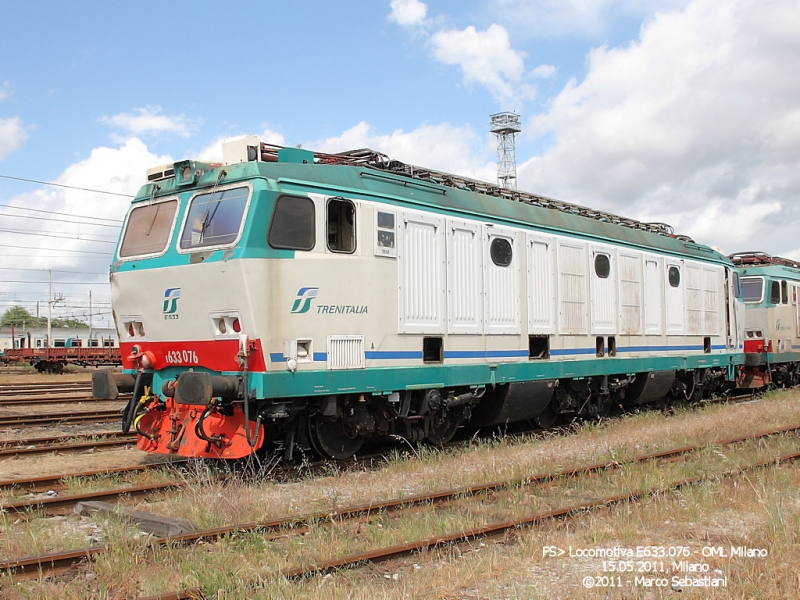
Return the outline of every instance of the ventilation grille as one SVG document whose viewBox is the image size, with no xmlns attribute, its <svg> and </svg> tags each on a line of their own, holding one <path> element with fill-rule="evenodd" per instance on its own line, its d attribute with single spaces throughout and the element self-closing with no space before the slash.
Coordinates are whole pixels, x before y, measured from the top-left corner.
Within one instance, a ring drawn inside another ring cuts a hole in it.
<svg viewBox="0 0 800 600">
<path fill-rule="evenodd" d="M 346 369 L 360 369 L 365 367 L 364 336 L 358 335 L 345 335 L 341 336 L 327 336 L 327 368 L 335 370 Z"/>
</svg>

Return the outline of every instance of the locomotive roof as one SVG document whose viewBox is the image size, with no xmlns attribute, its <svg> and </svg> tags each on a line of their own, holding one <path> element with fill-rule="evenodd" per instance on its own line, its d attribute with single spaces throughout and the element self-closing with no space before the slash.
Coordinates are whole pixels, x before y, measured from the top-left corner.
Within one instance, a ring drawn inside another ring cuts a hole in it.
<svg viewBox="0 0 800 600">
<path fill-rule="evenodd" d="M 261 177 L 275 181 L 280 191 L 296 193 L 311 192 L 419 207 L 436 212 L 515 225 L 527 225 L 554 233 L 573 234 L 603 242 L 610 241 L 730 264 L 728 258 L 708 246 L 697 244 L 690 237 L 674 234 L 671 226 L 661 223 L 646 223 L 545 197 L 410 165 L 393 160 L 380 153 L 365 149 L 335 154 L 320 154 L 293 148 L 282 148 L 261 143 L 261 160 L 252 160 L 223 166 L 185 160 L 163 168 L 166 178 L 144 185 L 134 202 L 220 184 Z M 196 176 L 191 178 L 192 188 L 178 179 L 188 165 Z"/>
<path fill-rule="evenodd" d="M 788 258 L 773 256 L 761 251 L 738 252 L 728 256 L 743 275 L 765 275 L 780 276 L 786 278 L 789 273 L 792 279 L 800 279 L 800 262 Z"/>
</svg>

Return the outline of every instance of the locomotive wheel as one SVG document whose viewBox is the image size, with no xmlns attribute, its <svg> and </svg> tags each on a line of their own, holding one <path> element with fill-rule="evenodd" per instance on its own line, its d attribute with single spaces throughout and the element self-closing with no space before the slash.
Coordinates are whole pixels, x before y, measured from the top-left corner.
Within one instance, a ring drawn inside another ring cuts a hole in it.
<svg viewBox="0 0 800 600">
<path fill-rule="evenodd" d="M 358 452 L 364 443 L 364 436 L 356 435 L 351 437 L 344 428 L 341 420 L 331 421 L 321 417 L 309 420 L 309 435 L 312 445 L 317 452 L 324 457 L 339 460 L 350 458 Z"/>
<path fill-rule="evenodd" d="M 458 422 L 449 411 L 438 424 L 430 429 L 426 439 L 431 443 L 435 445 L 443 445 L 449 442 L 454 436 L 458 427 Z"/>
<path fill-rule="evenodd" d="M 545 429 L 549 429 L 554 425 L 559 415 L 550 403 L 545 410 L 545 411 L 533 418 L 533 421 L 538 428 Z"/>
</svg>

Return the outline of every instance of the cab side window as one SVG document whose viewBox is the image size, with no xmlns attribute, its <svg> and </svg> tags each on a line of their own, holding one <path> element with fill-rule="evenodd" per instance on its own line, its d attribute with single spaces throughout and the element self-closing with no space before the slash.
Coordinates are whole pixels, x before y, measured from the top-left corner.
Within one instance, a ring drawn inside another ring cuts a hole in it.
<svg viewBox="0 0 800 600">
<path fill-rule="evenodd" d="M 310 251 L 315 247 L 315 207 L 313 201 L 307 197 L 299 197 L 283 195 L 277 199 L 270 224 L 267 239 L 272 248 Z"/>
<path fill-rule="evenodd" d="M 781 300 L 782 304 L 788 304 L 788 285 L 786 280 L 782 280 L 781 283 Z"/>
<path fill-rule="evenodd" d="M 326 227 L 328 249 L 333 252 L 342 253 L 353 253 L 356 248 L 356 239 L 355 208 L 354 203 L 343 198 L 331 198 L 327 204 Z"/>
<path fill-rule="evenodd" d="M 781 298 L 781 287 L 779 281 L 772 281 L 771 286 L 770 303 L 776 305 L 780 304 Z"/>
</svg>

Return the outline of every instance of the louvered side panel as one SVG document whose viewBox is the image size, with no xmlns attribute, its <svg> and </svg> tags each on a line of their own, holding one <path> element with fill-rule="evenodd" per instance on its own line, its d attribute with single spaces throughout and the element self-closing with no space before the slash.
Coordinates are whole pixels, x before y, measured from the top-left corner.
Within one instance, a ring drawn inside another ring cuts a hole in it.
<svg viewBox="0 0 800 600">
<path fill-rule="evenodd" d="M 398 286 L 399 332 L 404 333 L 444 333 L 445 293 L 444 244 L 444 219 L 433 218 L 426 215 L 404 214 L 399 238 L 398 257 Z"/>
<path fill-rule="evenodd" d="M 364 336 L 358 335 L 347 335 L 335 336 L 327 336 L 327 367 L 332 370 L 353 369 L 360 369 L 365 367 Z"/>
<path fill-rule="evenodd" d="M 703 275 L 702 270 L 699 266 L 688 263 L 685 266 L 686 294 L 686 333 L 691 334 L 698 335 L 703 333 Z"/>
<path fill-rule="evenodd" d="M 616 300 L 617 280 L 616 253 L 613 248 L 602 246 L 591 246 L 590 285 L 591 295 L 590 299 L 591 331 L 595 334 L 615 334 L 618 309 Z M 603 264 L 598 264 L 599 260 Z"/>
<path fill-rule="evenodd" d="M 667 334 L 683 334 L 685 329 L 684 324 L 686 318 L 684 294 L 685 284 L 683 280 L 685 276 L 682 262 L 666 260 L 665 263 L 666 316 Z M 676 269 L 679 275 L 679 282 L 677 286 L 670 285 L 669 278 L 670 269 Z"/>
<path fill-rule="evenodd" d="M 547 334 L 554 333 L 554 301 L 553 290 L 554 286 L 553 277 L 553 239 L 529 234 L 528 239 L 528 278 L 528 308 L 529 334 Z"/>
<path fill-rule="evenodd" d="M 645 260 L 644 277 L 644 301 L 645 335 L 659 335 L 663 334 L 663 293 L 664 277 L 661 272 L 661 265 L 659 259 L 647 257 Z"/>
<path fill-rule="evenodd" d="M 485 288 L 484 305 L 485 333 L 490 334 L 511 334 L 520 333 L 519 252 L 516 234 L 513 230 L 493 226 L 486 234 L 484 260 L 484 273 Z M 504 266 L 497 265 L 491 257 L 491 248 L 494 240 L 503 240 L 511 246 L 511 263 Z"/>
<path fill-rule="evenodd" d="M 638 335 L 642 333 L 642 259 L 641 255 L 619 253 L 619 286 L 620 292 L 619 296 L 620 308 L 620 333 L 626 335 Z"/>
<path fill-rule="evenodd" d="M 720 298 L 725 296 L 720 294 L 720 290 L 723 286 L 722 269 L 710 268 L 703 268 L 704 288 L 703 292 L 704 302 L 704 333 L 708 335 L 725 335 L 721 330 L 720 309 Z"/>
<path fill-rule="evenodd" d="M 448 308 L 448 332 L 477 334 L 483 331 L 483 282 L 481 224 L 447 220 L 447 286 Z"/>
<path fill-rule="evenodd" d="M 588 334 L 587 280 L 586 282 L 586 248 L 583 244 L 568 242 L 561 242 L 558 246 L 558 259 L 559 285 L 558 289 L 559 307 L 559 329 L 562 334 Z"/>
</svg>

